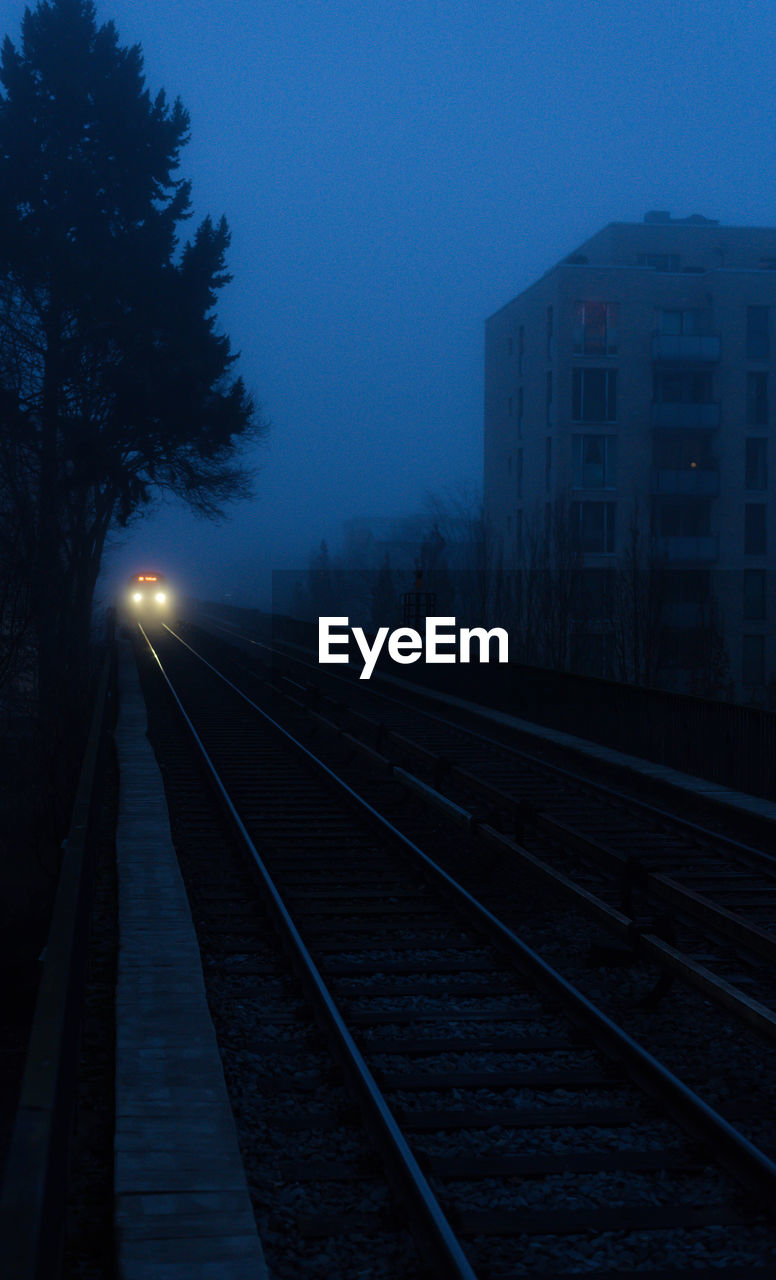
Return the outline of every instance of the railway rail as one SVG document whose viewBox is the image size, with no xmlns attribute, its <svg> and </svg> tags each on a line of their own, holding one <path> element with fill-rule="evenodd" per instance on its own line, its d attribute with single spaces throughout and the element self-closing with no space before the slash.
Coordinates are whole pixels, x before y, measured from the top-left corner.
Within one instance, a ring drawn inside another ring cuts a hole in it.
<svg viewBox="0 0 776 1280">
<path fill-rule="evenodd" d="M 356 1098 L 400 1204 L 399 1217 L 376 1189 L 377 1210 L 363 1213 L 361 1184 L 332 1175 L 344 1143 L 364 1148 L 363 1139 L 343 1138 L 338 1123 L 351 1104 L 326 1082 L 322 1057 L 309 1075 L 317 1158 L 298 1156 L 280 1199 L 299 1236 L 331 1233 L 332 1218 L 365 1254 L 375 1238 L 385 1266 L 385 1228 L 390 1222 L 394 1250 L 404 1250 L 404 1214 L 434 1275 L 579 1274 L 616 1276 L 648 1261 L 658 1275 L 740 1273 L 774 1266 L 776 1238 L 766 1220 L 776 1187 L 776 1165 L 594 1006 L 405 835 L 182 638 L 166 628 L 152 636 L 141 666 L 152 707 L 152 734 L 166 771 L 175 821 L 175 745 L 162 752 L 159 743 L 174 730 L 153 686 L 163 679 L 186 719 L 233 829 L 250 855 L 251 874 L 209 854 L 206 887 L 189 890 L 204 913 L 216 1003 L 232 981 L 232 999 L 220 1002 L 224 1036 L 235 1038 L 235 1009 L 250 1020 L 243 981 L 265 975 L 288 991 L 275 959 L 257 958 L 257 939 L 265 941 L 264 913 L 271 913 L 344 1078 L 347 1098 Z M 263 1091 L 240 1075 L 234 1085 L 245 1152 L 256 1163 L 256 1134 L 269 1128 L 266 1114 L 257 1120 L 250 1099 Z M 313 1181 L 325 1210 L 295 1209 L 300 1184 Z M 198 788 L 189 776 L 177 827 L 186 828 Z M 282 1020 L 263 1037 L 253 1067 L 259 1075 Z M 284 1121 L 310 1131 L 310 1106 Z M 273 1197 L 257 1195 L 260 1222 Z M 398 1270 L 365 1273 L 411 1275 L 406 1258 Z M 248 896 L 253 876 L 263 902 Z M 340 1146 L 327 1147 L 325 1134 L 335 1132 Z M 284 1060 L 289 1069 L 296 1050 L 293 1040 Z"/>
<path fill-rule="evenodd" d="M 776 934 L 772 930 L 776 901 L 776 856 L 593 779 L 430 710 L 407 695 L 389 694 L 333 674 L 284 649 L 274 677 L 277 689 L 391 764 L 396 779 L 444 805 L 475 829 L 483 842 L 528 866 L 594 916 L 628 948 L 690 984 L 771 1039 L 776 1041 Z M 261 644 L 259 654 L 270 653 L 269 646 Z"/>
</svg>

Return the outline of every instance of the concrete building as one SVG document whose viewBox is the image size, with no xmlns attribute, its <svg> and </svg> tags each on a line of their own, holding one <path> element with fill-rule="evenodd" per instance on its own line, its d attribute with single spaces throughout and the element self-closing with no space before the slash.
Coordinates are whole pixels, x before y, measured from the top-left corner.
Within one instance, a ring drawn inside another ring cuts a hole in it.
<svg viewBox="0 0 776 1280">
<path fill-rule="evenodd" d="M 642 223 L 611 223 L 486 321 L 484 494 L 486 514 L 501 537 L 507 571 L 525 565 L 527 533 L 558 509 L 564 510 L 568 536 L 582 579 L 598 591 L 600 617 L 569 609 L 571 665 L 602 674 L 617 674 L 613 596 L 616 574 L 639 557 L 657 591 L 659 618 L 650 641 L 663 684 L 692 688 L 691 674 L 711 626 L 722 633 L 729 661 L 728 676 L 738 696 L 763 702 L 776 669 L 775 631 L 776 514 L 768 475 L 776 467 L 772 439 L 773 364 L 776 353 L 776 229 L 724 226 L 700 216 L 674 220 L 668 213 L 649 213 Z"/>
</svg>

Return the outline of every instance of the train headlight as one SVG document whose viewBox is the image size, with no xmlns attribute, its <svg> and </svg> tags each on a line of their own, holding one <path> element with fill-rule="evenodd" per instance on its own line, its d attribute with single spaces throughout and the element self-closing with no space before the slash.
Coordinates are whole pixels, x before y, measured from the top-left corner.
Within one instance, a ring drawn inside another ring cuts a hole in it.
<svg viewBox="0 0 776 1280">
<path fill-rule="evenodd" d="M 134 592 L 132 596 L 133 601 L 137 603 L 141 602 L 143 597 L 141 592 Z"/>
<path fill-rule="evenodd" d="M 162 604 L 166 601 L 166 594 L 162 591 L 158 591 L 155 596 L 156 603 Z"/>
</svg>

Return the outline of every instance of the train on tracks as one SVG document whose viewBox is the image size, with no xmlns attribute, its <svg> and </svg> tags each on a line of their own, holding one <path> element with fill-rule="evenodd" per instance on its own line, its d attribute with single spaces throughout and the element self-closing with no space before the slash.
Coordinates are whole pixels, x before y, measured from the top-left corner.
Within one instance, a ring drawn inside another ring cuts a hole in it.
<svg viewBox="0 0 776 1280">
<path fill-rule="evenodd" d="M 148 620 L 172 617 L 173 596 L 169 583 L 162 573 L 145 570 L 131 575 L 121 600 L 121 611 L 126 620 Z"/>
</svg>

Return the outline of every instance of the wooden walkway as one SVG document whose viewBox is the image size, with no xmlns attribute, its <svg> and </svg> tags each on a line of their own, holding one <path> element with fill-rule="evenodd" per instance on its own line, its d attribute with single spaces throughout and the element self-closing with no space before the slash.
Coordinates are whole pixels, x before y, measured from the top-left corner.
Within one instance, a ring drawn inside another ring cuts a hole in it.
<svg viewBox="0 0 776 1280">
<path fill-rule="evenodd" d="M 205 991 L 196 936 L 171 837 L 162 781 L 146 732 L 146 711 L 130 646 L 125 639 L 119 643 L 119 720 L 116 736 L 120 773 L 120 798 L 117 837 L 120 942 L 117 989 L 115 1208 L 118 1272 L 122 1280 L 262 1280 L 268 1274 L 256 1228 Z"/>
</svg>

